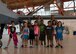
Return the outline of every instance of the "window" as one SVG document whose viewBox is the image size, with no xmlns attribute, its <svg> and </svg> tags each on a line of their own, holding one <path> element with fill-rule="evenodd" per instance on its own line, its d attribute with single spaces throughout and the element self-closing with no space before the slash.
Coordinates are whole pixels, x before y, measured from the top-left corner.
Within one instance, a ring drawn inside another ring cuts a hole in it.
<svg viewBox="0 0 76 54">
<path fill-rule="evenodd" d="M 74 1 L 67 1 L 69 2 L 64 2 L 64 8 L 70 7 L 74 7 L 73 2 Z"/>
<path fill-rule="evenodd" d="M 73 10 L 74 8 L 74 4 L 73 1 L 67 1 L 69 2 L 64 2 L 64 10 Z M 76 4 L 76 0 L 75 2 Z M 76 5 L 75 3 L 75 7 Z"/>
</svg>

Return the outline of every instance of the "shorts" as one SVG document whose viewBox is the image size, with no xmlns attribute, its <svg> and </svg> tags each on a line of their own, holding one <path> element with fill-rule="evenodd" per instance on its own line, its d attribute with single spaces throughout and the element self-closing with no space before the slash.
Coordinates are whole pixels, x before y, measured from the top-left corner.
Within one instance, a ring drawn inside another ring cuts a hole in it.
<svg viewBox="0 0 76 54">
<path fill-rule="evenodd" d="M 53 40 L 53 36 L 51 35 L 52 36 L 48 35 L 47 36 L 47 40 Z"/>
<path fill-rule="evenodd" d="M 28 39 L 30 37 L 27 35 L 23 35 L 23 39 Z"/>
<path fill-rule="evenodd" d="M 38 34 L 33 34 L 36 36 L 38 36 Z"/>
<path fill-rule="evenodd" d="M 36 39 L 35 38 L 34 34 L 30 34 L 29 37 L 30 40 Z"/>
<path fill-rule="evenodd" d="M 56 34 L 53 34 L 54 37 Z"/>
<path fill-rule="evenodd" d="M 63 40 L 63 36 L 61 35 L 57 35 L 56 38 L 56 40 Z"/>
<path fill-rule="evenodd" d="M 43 33 L 41 34 L 40 35 L 39 40 L 44 41 L 45 39 L 45 34 Z"/>
</svg>

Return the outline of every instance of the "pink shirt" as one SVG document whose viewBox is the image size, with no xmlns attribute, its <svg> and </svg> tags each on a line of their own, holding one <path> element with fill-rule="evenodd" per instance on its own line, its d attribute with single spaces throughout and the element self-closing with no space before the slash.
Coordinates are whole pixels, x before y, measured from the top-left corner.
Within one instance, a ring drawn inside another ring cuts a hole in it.
<svg viewBox="0 0 76 54">
<path fill-rule="evenodd" d="M 34 26 L 34 34 L 37 34 L 38 36 L 39 32 L 39 27 L 38 26 Z"/>
</svg>

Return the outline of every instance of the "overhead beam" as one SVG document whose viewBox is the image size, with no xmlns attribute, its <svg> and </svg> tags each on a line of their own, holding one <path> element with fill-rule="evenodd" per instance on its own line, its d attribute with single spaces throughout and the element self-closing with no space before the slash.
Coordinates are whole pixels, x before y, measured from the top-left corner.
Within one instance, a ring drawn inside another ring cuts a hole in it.
<svg viewBox="0 0 76 54">
<path fill-rule="evenodd" d="M 62 3 L 61 0 L 59 1 L 61 2 L 57 2 L 58 1 L 56 0 L 53 1 L 57 1 L 55 2 L 57 3 L 55 3 L 59 10 L 58 9 L 59 13 L 59 14 L 64 15 L 64 11 L 63 6 L 60 5 L 63 5 L 63 1 Z"/>
<path fill-rule="evenodd" d="M 52 0 L 46 3 L 42 6 L 41 7 L 36 9 L 36 11 L 33 11 L 28 14 L 28 15 L 32 15 L 41 9 L 45 6 L 47 6 L 49 3 L 49 5 L 54 1 Z"/>
<path fill-rule="evenodd" d="M 8 7 L 11 9 L 15 9 L 24 8 L 24 6 L 29 7 L 40 6 L 48 2 L 41 2 L 43 3 L 38 2 L 40 3 L 36 2 L 38 3 L 33 3 L 33 6 L 30 2 L 30 4 L 26 4 L 24 1 L 24 3 L 20 3 L 16 4 L 18 3 L 12 4 L 8 4 Z"/>
<path fill-rule="evenodd" d="M 75 9 L 75 0 L 73 0 L 74 8 L 74 12 L 76 12 Z"/>
<path fill-rule="evenodd" d="M 13 3 L 7 3 L 9 8 L 14 9 L 14 7 L 17 8 L 15 7 L 19 8 L 17 7 L 22 6 L 23 9 L 24 7 L 25 6 L 30 7 L 39 6 L 44 4 L 49 1 L 51 0 L 40 0 L 40 2 L 36 1 L 38 2 L 35 2 L 31 0 L 26 0 L 28 1 L 21 0 L 21 2 L 17 2 L 17 1 Z"/>
</svg>

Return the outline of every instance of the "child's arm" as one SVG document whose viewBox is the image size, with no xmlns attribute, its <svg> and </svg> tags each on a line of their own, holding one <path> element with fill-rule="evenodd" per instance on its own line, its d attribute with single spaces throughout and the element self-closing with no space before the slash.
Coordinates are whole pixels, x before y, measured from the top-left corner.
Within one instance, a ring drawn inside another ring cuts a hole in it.
<svg viewBox="0 0 76 54">
<path fill-rule="evenodd" d="M 13 26 L 8 27 L 10 28 L 10 34 L 12 35 L 11 31 L 11 27 Z"/>
<path fill-rule="evenodd" d="M 21 33 L 23 33 L 23 26 L 21 29 Z"/>
<path fill-rule="evenodd" d="M 38 26 L 38 32 L 39 34 L 38 35 L 40 36 L 40 28 Z"/>
<path fill-rule="evenodd" d="M 63 30 L 65 30 L 65 27 L 63 25 Z"/>
<path fill-rule="evenodd" d="M 15 28 L 15 33 L 16 31 L 16 26 Z"/>
<path fill-rule="evenodd" d="M 47 27 L 46 25 L 45 33 L 47 36 Z"/>
<path fill-rule="evenodd" d="M 45 26 L 45 35 L 46 33 L 46 24 Z"/>
<path fill-rule="evenodd" d="M 55 33 L 57 33 L 57 26 L 55 29 Z"/>
</svg>

